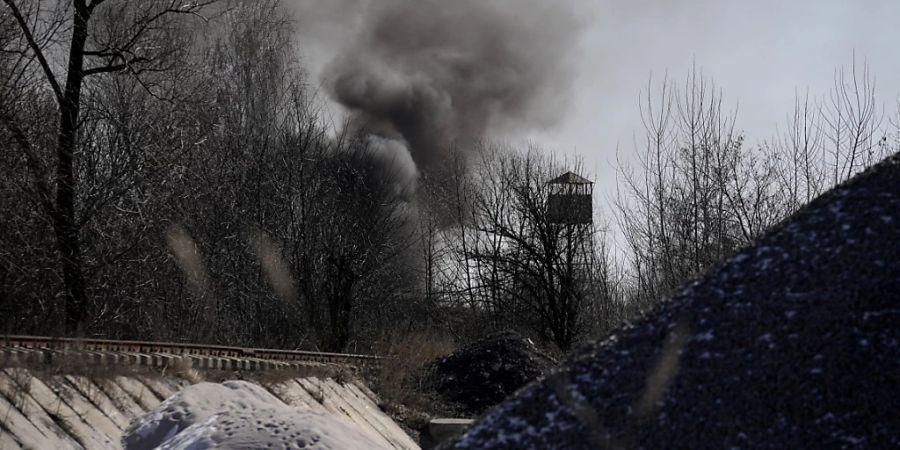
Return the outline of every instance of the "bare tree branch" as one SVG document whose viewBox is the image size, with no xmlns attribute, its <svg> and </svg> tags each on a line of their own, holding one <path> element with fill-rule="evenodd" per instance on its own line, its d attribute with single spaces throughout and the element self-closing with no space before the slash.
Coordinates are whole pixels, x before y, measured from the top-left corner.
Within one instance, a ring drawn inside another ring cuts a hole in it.
<svg viewBox="0 0 900 450">
<path fill-rule="evenodd" d="M 36 41 L 31 30 L 19 9 L 13 0 L 3 0 L 5 4 L 9 7 L 13 15 L 28 43 L 30 48 L 37 58 L 46 78 L 52 89 L 59 103 L 63 102 L 63 92 L 56 78 L 51 69 L 42 49 Z"/>
</svg>

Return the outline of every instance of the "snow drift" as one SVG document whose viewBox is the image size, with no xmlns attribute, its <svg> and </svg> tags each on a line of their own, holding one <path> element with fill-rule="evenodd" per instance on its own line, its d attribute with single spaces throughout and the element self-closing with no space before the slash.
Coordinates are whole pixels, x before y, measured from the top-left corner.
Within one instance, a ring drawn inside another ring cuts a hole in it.
<svg viewBox="0 0 900 450">
<path fill-rule="evenodd" d="M 188 387 L 165 401 L 155 410 L 132 422 L 122 438 L 125 450 L 176 449 L 200 450 L 214 448 L 245 449 L 269 448 L 284 449 L 379 449 L 384 447 L 371 439 L 348 421 L 330 414 L 290 407 L 261 387 L 244 381 L 231 381 L 220 384 L 201 383 Z"/>
</svg>

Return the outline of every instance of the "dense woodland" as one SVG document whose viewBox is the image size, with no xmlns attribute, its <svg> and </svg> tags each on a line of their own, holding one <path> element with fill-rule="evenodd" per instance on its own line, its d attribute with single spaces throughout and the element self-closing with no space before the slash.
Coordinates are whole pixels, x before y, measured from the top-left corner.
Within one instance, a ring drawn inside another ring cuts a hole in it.
<svg viewBox="0 0 900 450">
<path fill-rule="evenodd" d="M 325 99 L 305 71 L 294 26 L 275 2 L 127 1 L 77 0 L 69 2 L 2 0 L 0 22 L 0 333 L 91 336 L 374 353 L 386 338 L 426 332 L 463 343 L 493 331 L 514 329 L 562 352 L 643 313 L 693 277 L 748 243 L 816 196 L 900 148 L 897 110 L 876 100 L 874 78 L 859 61 L 836 71 L 833 91 L 798 95 L 793 112 L 772 111 L 789 119 L 765 142 L 747 142 L 723 92 L 698 69 L 682 77 L 651 81 L 632 114 L 641 114 L 644 126 L 634 149 L 621 154 L 619 192 L 595 192 L 595 226 L 577 231 L 548 217 L 549 180 L 570 169 L 592 179 L 576 161 L 555 158 L 549 149 L 485 139 L 458 143 L 443 151 L 439 170 L 422 170 L 414 186 L 400 184 L 378 154 L 382 147 L 363 123 L 350 123 L 329 115 Z"/>
</svg>

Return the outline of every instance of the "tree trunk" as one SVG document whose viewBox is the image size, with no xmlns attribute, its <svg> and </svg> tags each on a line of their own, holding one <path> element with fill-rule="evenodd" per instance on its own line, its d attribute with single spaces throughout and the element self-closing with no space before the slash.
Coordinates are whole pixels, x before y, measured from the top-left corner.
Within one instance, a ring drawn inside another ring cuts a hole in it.
<svg viewBox="0 0 900 450">
<path fill-rule="evenodd" d="M 87 318 L 87 302 L 86 285 L 83 273 L 83 261 L 75 209 L 76 203 L 76 180 L 74 170 L 74 155 L 76 143 L 80 103 L 80 94 L 84 76 L 83 71 L 84 51 L 87 34 L 88 21 L 90 12 L 83 1 L 76 0 L 72 39 L 71 43 L 65 90 L 60 103 L 60 122 L 58 134 L 56 179 L 57 189 L 54 223 L 54 228 L 59 249 L 66 291 L 65 302 L 65 331 L 67 335 L 79 334 Z"/>
</svg>

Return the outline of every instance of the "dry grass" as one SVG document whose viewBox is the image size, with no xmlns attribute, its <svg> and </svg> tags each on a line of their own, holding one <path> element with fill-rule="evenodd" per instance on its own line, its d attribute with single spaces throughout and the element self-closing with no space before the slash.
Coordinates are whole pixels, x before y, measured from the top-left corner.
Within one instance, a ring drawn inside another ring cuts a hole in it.
<svg viewBox="0 0 900 450">
<path fill-rule="evenodd" d="M 189 383 L 194 384 L 205 381 L 205 377 L 197 370 L 193 368 L 190 359 L 186 358 L 178 358 L 173 365 L 162 369 L 162 375 L 176 376 L 188 381 Z"/>
<path fill-rule="evenodd" d="M 427 420 L 427 416 L 445 413 L 446 408 L 428 385 L 429 366 L 434 360 L 452 353 L 457 347 L 449 337 L 432 333 L 417 332 L 408 334 L 393 334 L 384 339 L 378 347 L 379 353 L 385 357 L 380 366 L 373 374 L 370 384 L 381 397 L 383 408 L 400 421 L 406 422 L 414 428 L 417 422 Z"/>
<path fill-rule="evenodd" d="M 360 376 L 353 368 L 341 365 L 325 364 L 309 364 L 286 369 L 267 371 L 246 372 L 241 374 L 243 379 L 253 381 L 267 388 L 293 379 L 315 377 L 321 379 L 330 378 L 341 384 L 347 383 L 360 378 Z M 229 379 L 234 379 L 233 372 L 229 372 L 233 375 Z"/>
</svg>

